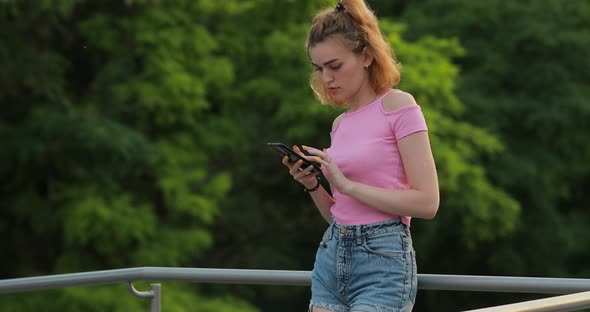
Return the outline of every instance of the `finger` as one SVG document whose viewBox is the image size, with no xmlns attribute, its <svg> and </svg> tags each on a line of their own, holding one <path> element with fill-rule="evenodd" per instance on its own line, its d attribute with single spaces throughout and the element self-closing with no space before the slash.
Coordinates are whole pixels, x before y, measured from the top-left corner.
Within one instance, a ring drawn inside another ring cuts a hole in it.
<svg viewBox="0 0 590 312">
<path fill-rule="evenodd" d="M 328 161 L 325 160 L 318 156 L 314 156 L 312 160 L 321 164 L 325 166 L 329 165 L 328 164 Z"/>
<path fill-rule="evenodd" d="M 310 172 L 313 170 L 313 166 L 308 166 L 308 167 L 299 172 L 294 175 L 294 179 L 300 182 L 305 178 L 308 178 L 313 177 L 320 173 L 321 172 Z"/>
<path fill-rule="evenodd" d="M 303 145 L 303 149 L 307 151 L 309 154 L 318 156 L 324 158 L 328 155 L 327 154 L 324 149 L 324 151 L 323 151 L 316 148 L 310 147 Z"/>
<path fill-rule="evenodd" d="M 313 169 L 313 165 L 312 165 L 310 166 L 309 166 L 305 168 L 302 168 L 300 165 L 298 172 L 297 170 L 298 175 L 300 172 L 302 175 L 306 175 Z"/>
<path fill-rule="evenodd" d="M 293 148 L 293 150 L 305 159 L 309 161 L 309 160 L 313 160 L 313 158 L 303 153 L 300 148 L 296 145 L 294 145 Z"/>
<path fill-rule="evenodd" d="M 282 163 L 286 166 L 290 168 L 292 167 L 292 165 L 289 161 L 288 156 L 284 156 L 282 160 Z"/>
<path fill-rule="evenodd" d="M 321 171 L 315 171 L 314 173 L 313 168 L 314 167 L 309 167 L 310 171 L 306 176 L 307 177 L 314 177 L 322 173 Z"/>
<path fill-rule="evenodd" d="M 297 145 L 294 145 L 292 149 L 297 153 L 302 156 L 306 156 L 305 155 Z"/>
<path fill-rule="evenodd" d="M 309 166 L 301 171 L 303 173 L 306 175 L 307 175 L 313 170 L 314 166 L 312 165 Z"/>
<path fill-rule="evenodd" d="M 300 168 L 303 162 L 302 160 L 299 160 L 293 164 L 290 171 L 292 175 L 293 175 L 301 171 Z"/>
<path fill-rule="evenodd" d="M 330 156 L 327 152 L 327 150 L 325 147 L 322 151 L 327 155 L 323 158 L 328 162 L 331 162 L 332 160 Z"/>
<path fill-rule="evenodd" d="M 322 171 L 319 171 L 311 173 L 310 174 L 309 176 L 316 176 L 320 174 L 321 172 Z"/>
<path fill-rule="evenodd" d="M 283 157 L 283 164 L 287 167 L 289 168 L 289 174 L 294 177 L 300 170 L 299 171 L 299 166 L 295 166 L 298 164 L 290 162 L 288 157 L 286 155 L 284 159 Z"/>
<path fill-rule="evenodd" d="M 309 161 L 315 161 L 315 158 L 319 156 L 307 155 L 302 155 L 302 157 Z"/>
</svg>

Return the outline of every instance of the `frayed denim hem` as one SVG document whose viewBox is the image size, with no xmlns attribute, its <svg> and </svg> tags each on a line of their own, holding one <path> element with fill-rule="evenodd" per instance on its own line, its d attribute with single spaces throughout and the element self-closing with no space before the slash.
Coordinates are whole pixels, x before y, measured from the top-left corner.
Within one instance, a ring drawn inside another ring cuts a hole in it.
<svg viewBox="0 0 590 312">
<path fill-rule="evenodd" d="M 337 312 L 346 312 L 350 311 L 348 308 L 341 305 L 335 304 L 328 304 L 320 302 L 312 302 L 314 301 L 310 302 L 310 303 L 308 312 L 313 312 L 312 308 L 315 307 L 332 311 Z"/>
<path fill-rule="evenodd" d="M 351 307 L 350 311 L 374 312 L 396 312 L 396 310 L 394 309 L 378 305 L 362 304 L 356 304 Z"/>
</svg>

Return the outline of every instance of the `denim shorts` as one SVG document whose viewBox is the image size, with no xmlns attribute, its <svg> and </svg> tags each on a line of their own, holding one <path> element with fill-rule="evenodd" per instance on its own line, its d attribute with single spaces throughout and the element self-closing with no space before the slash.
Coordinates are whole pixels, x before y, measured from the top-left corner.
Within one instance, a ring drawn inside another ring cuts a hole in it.
<svg viewBox="0 0 590 312">
<path fill-rule="evenodd" d="M 417 289 L 417 272 L 414 252 L 409 228 L 398 219 L 388 221 L 363 225 L 341 225 L 333 221 L 325 232 L 318 248 L 312 274 L 312 279 L 310 311 L 312 307 L 316 307 L 339 312 L 351 311 L 382 312 L 392 312 L 411 311 L 414 305 Z"/>
</svg>

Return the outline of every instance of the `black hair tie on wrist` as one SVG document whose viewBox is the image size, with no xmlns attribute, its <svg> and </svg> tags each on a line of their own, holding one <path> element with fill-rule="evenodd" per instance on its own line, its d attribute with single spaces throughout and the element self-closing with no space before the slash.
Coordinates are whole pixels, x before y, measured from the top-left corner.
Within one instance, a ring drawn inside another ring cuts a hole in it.
<svg viewBox="0 0 590 312">
<path fill-rule="evenodd" d="M 308 189 L 308 188 L 304 186 L 304 191 L 308 193 L 314 192 L 315 191 L 319 189 L 320 185 L 319 178 L 316 178 L 316 182 L 317 182 L 316 186 L 310 189 Z"/>
<path fill-rule="evenodd" d="M 335 9 L 338 12 L 343 12 L 345 9 L 342 3 L 340 2 L 339 1 Z"/>
</svg>

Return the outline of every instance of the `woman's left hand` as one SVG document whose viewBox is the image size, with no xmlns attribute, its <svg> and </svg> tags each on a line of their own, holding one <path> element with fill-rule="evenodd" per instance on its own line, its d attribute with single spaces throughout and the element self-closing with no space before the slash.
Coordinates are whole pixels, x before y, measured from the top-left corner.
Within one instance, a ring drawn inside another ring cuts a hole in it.
<svg viewBox="0 0 590 312">
<path fill-rule="evenodd" d="M 340 169 L 335 162 L 333 162 L 331 158 L 325 149 L 321 150 L 303 145 L 301 147 L 311 155 L 306 157 L 308 160 L 313 161 L 320 163 L 324 171 L 324 175 L 332 187 L 336 188 L 340 193 L 346 194 L 351 183 L 349 179 L 344 176 Z"/>
</svg>

